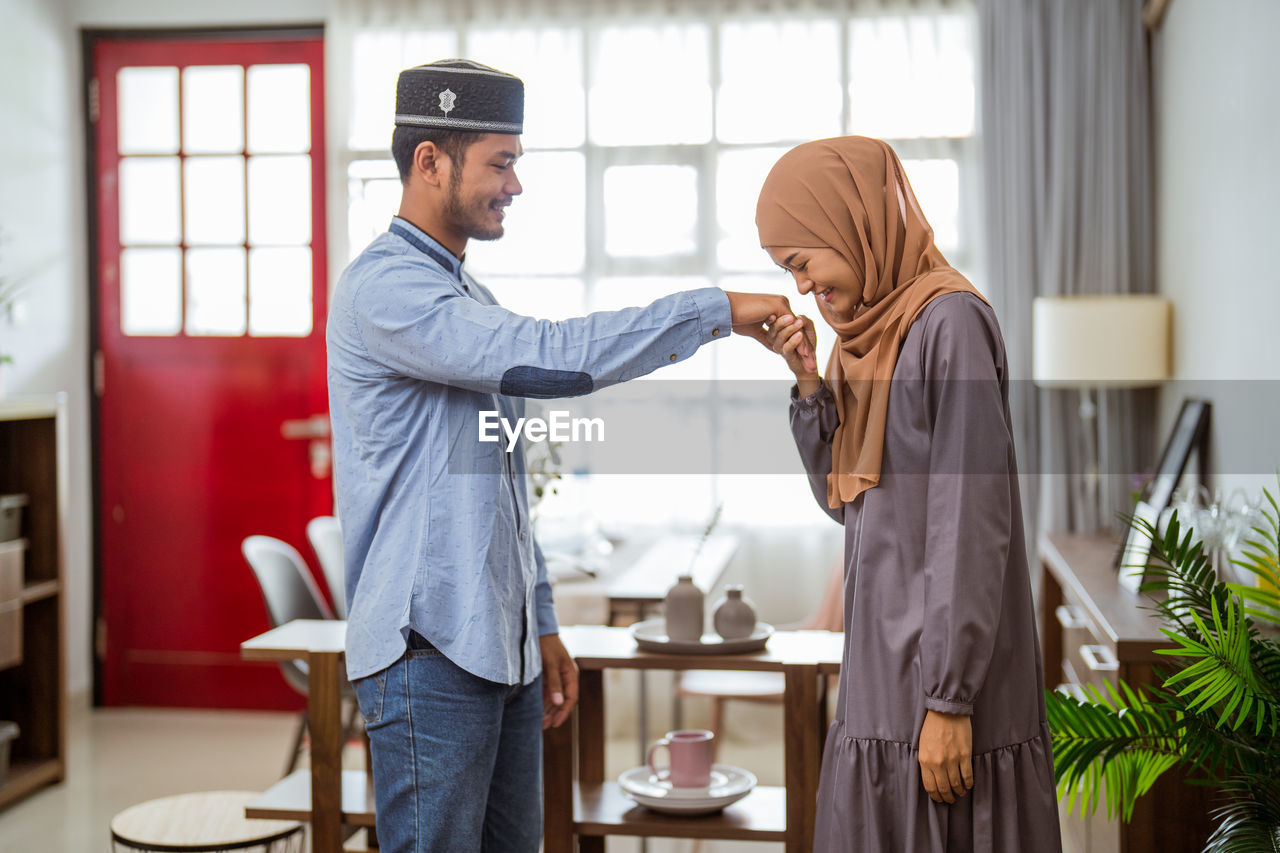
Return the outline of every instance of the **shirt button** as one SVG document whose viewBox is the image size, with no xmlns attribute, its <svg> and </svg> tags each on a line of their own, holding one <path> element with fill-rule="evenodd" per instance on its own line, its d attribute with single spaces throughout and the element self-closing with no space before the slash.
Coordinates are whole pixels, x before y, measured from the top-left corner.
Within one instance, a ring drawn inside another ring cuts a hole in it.
<svg viewBox="0 0 1280 853">
<path fill-rule="evenodd" d="M 521 541 L 525 541 L 526 537 L 526 533 L 525 532 L 521 532 L 519 537 Z"/>
<path fill-rule="evenodd" d="M 720 328 L 713 328 L 712 332 L 711 333 L 713 337 L 718 336 L 720 332 Z"/>
<path fill-rule="evenodd" d="M 673 353 L 670 357 L 670 362 L 676 362 L 677 360 L 677 355 Z"/>
</svg>

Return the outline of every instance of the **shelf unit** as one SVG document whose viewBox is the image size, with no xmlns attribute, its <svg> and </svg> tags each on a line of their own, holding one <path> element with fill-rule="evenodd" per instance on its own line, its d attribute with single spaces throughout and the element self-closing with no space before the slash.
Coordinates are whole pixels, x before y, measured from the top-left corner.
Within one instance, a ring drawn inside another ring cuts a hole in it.
<svg viewBox="0 0 1280 853">
<path fill-rule="evenodd" d="M 25 493 L 30 499 L 23 511 L 24 575 L 21 589 L 22 661 L 0 671 L 0 719 L 17 722 L 21 733 L 11 745 L 9 771 L 0 787 L 0 810 L 46 786 L 63 781 L 66 772 L 65 603 L 65 503 L 67 492 L 65 394 L 0 401 L 0 493 Z"/>
</svg>

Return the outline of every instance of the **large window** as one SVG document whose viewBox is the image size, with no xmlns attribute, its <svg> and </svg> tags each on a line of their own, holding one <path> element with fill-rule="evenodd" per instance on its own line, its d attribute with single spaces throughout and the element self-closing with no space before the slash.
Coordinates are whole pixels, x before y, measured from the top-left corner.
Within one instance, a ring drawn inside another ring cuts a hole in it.
<svg viewBox="0 0 1280 853">
<path fill-rule="evenodd" d="M 886 13 L 788 11 L 786 16 L 658 20 L 481 24 L 411 31 L 403 27 L 362 30 L 353 37 L 351 123 L 344 165 L 348 182 L 349 257 L 386 229 L 401 191 L 389 150 L 395 77 L 403 67 L 463 55 L 523 77 L 526 87 L 525 155 L 517 167 L 525 191 L 510 208 L 503 240 L 469 245 L 467 265 L 510 309 L 540 317 L 560 318 L 645 302 L 667 292 L 703 286 L 785 293 L 799 311 L 817 315 L 758 246 L 754 224 L 755 197 L 766 173 L 781 153 L 801 141 L 849 133 L 885 138 L 897 149 L 945 255 L 971 278 L 976 271 L 974 21 L 971 10 Z M 686 440 L 705 450 L 705 462 L 676 484 L 670 476 L 616 476 L 601 467 L 566 491 L 590 488 L 592 510 L 603 517 L 658 522 L 701 521 L 722 501 L 726 521 L 790 524 L 819 517 L 803 477 L 775 475 L 784 467 L 800 472 L 785 421 L 789 373 L 780 358 L 745 338 L 703 348 L 694 358 L 652 375 L 648 381 L 703 380 L 721 414 Z M 688 415 L 689 400 L 677 399 L 648 413 L 675 422 Z M 737 460 L 759 451 L 787 460 L 758 472 Z M 733 427 L 742 420 L 775 425 L 740 437 Z M 820 323 L 820 353 L 829 353 L 834 337 Z M 772 381 L 777 391 L 762 402 L 759 382 Z"/>
</svg>

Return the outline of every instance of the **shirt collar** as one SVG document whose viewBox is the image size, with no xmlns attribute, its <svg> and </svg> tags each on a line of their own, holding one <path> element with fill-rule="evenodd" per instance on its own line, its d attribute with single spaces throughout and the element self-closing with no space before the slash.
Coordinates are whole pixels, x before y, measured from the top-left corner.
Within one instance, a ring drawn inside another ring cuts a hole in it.
<svg viewBox="0 0 1280 853">
<path fill-rule="evenodd" d="M 462 261 L 456 257 L 428 234 L 408 221 L 398 216 L 393 216 L 389 231 L 404 239 L 418 250 L 425 254 L 447 271 L 456 279 L 461 280 Z"/>
</svg>

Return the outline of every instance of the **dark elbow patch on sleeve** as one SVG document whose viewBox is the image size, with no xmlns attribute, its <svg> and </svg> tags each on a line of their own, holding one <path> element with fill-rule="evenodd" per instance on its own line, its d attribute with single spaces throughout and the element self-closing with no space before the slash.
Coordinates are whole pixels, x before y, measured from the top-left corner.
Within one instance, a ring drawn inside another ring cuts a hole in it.
<svg viewBox="0 0 1280 853">
<path fill-rule="evenodd" d="M 509 369 L 503 375 L 500 385 L 500 393 L 507 396 L 546 399 L 585 395 L 593 390 L 594 384 L 590 375 L 585 372 L 552 370 L 529 366 L 518 366 Z"/>
</svg>

